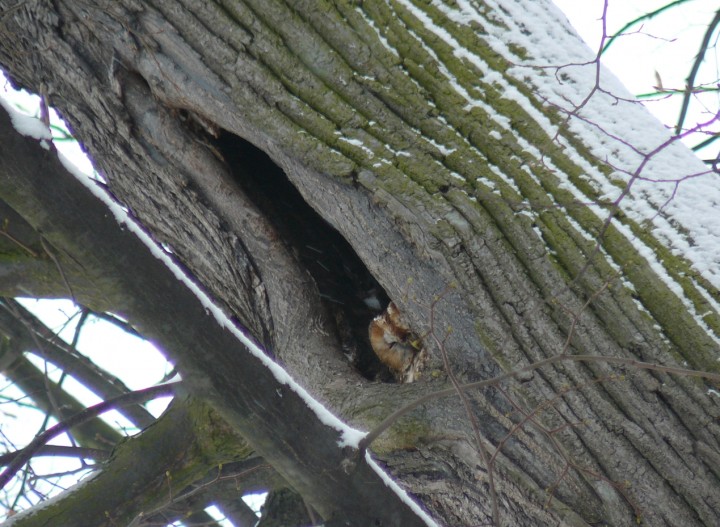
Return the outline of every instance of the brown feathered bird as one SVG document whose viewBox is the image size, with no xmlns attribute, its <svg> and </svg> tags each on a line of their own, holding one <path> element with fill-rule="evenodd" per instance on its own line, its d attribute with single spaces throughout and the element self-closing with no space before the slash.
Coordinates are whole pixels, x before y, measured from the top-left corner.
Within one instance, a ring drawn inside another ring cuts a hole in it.
<svg viewBox="0 0 720 527">
<path fill-rule="evenodd" d="M 412 333 L 409 327 L 395 304 L 391 301 L 386 310 L 371 321 L 369 328 L 370 342 L 374 351 L 382 363 L 386 365 L 400 383 L 412 382 L 418 378 L 425 356 L 420 339 Z"/>
</svg>

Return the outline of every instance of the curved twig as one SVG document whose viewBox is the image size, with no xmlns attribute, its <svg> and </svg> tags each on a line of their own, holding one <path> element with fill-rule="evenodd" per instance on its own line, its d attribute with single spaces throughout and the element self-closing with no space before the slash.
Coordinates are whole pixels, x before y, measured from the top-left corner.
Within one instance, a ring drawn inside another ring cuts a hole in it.
<svg viewBox="0 0 720 527">
<path fill-rule="evenodd" d="M 38 451 L 46 442 L 69 429 L 116 407 L 144 402 L 159 396 L 172 395 L 181 382 L 175 382 L 155 386 L 121 395 L 90 407 L 57 424 L 37 436 L 24 448 L 16 453 L 16 457 L 10 462 L 0 476 L 0 490 L 4 487 L 14 476 Z"/>
<path fill-rule="evenodd" d="M 691 0 L 676 0 L 649 13 L 644 14 L 628 22 L 607 41 L 601 50 L 601 54 L 606 52 L 609 47 L 616 39 L 624 34 L 626 30 L 640 22 L 650 19 L 666 10 Z"/>
</svg>

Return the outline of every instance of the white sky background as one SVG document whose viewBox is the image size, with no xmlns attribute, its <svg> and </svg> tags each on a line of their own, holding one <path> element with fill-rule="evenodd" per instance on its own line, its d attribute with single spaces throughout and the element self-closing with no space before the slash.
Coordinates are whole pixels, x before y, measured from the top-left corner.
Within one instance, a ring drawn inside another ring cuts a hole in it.
<svg viewBox="0 0 720 527">
<path fill-rule="evenodd" d="M 616 40 L 603 55 L 602 61 L 634 95 L 653 93 L 658 85 L 657 74 L 665 89 L 684 89 L 692 65 L 697 55 L 705 32 L 720 6 L 719 0 L 690 0 L 629 28 L 625 35 Z M 599 50 L 602 31 L 603 0 L 552 0 L 567 16 L 571 23 L 593 51 Z M 606 19 L 608 36 L 612 36 L 630 21 L 671 3 L 671 0 L 609 0 Z M 699 122 L 709 120 L 720 109 L 720 97 L 716 91 L 692 97 L 689 113 L 685 120 L 685 126 L 690 127 Z M 644 99 L 646 107 L 666 126 L 675 126 L 679 115 L 681 95 L 669 97 L 656 97 Z M 716 32 L 705 55 L 703 65 L 694 85 L 708 84 L 717 90 L 720 77 L 720 63 L 717 46 L 718 32 Z M 702 152 L 702 159 L 715 158 L 720 148 L 720 140 Z M 691 147 L 705 138 L 692 137 L 686 143 Z M 716 123 L 713 130 L 720 133 L 720 125 Z"/>
<path fill-rule="evenodd" d="M 638 31 L 615 42 L 603 61 L 622 81 L 632 93 L 642 94 L 654 91 L 659 75 L 665 88 L 683 88 L 704 32 L 718 7 L 718 0 L 693 0 L 630 30 Z M 152 346 L 125 334 L 103 322 L 95 321 L 87 324 L 77 348 L 98 364 L 119 377 L 133 390 L 157 383 L 171 368 Z M 602 28 L 600 21 L 604 3 L 600 0 L 553 0 L 563 10 L 593 50 L 597 50 Z M 44 416 L 39 412 L 24 412 L 0 403 L 0 433 L 5 434 L 16 445 L 26 444 L 37 432 Z M 655 0 L 610 0 L 608 12 L 608 34 L 612 33 L 634 18 L 669 3 Z M 648 102 L 647 106 L 666 125 L 673 126 L 678 118 L 680 95 Z M 44 302 L 41 314 L 51 328 L 61 327 L 75 310 L 69 302 Z M 695 99 L 686 121 L 687 126 L 708 118 L 708 112 L 715 114 L 720 106 L 717 93 Z M 711 41 L 712 48 L 706 55 L 699 83 L 718 80 L 718 58 L 715 47 L 716 41 Z M 66 147 L 76 152 L 66 154 L 81 165 L 83 171 L 89 173 L 93 170 L 88 161 L 79 155 L 79 146 L 68 143 Z M 39 474 L 61 470 L 56 462 L 47 463 L 46 459 L 32 462 Z M 100 400 L 87 395 L 81 387 L 75 387 L 71 392 L 85 403 L 94 404 Z M 38 107 L 37 99 L 21 97 L 15 99 L 32 114 Z M 713 144 L 701 157 L 715 157 L 720 144 Z M 108 414 L 108 422 L 128 425 L 116 414 Z M 0 395 L 13 396 L 12 389 L 0 385 Z M 62 333 L 68 340 L 72 338 L 73 323 Z M 162 411 L 163 403 L 154 407 L 154 413 Z M 47 486 L 41 489 L 41 493 L 53 493 Z M 19 503 L 21 509 L 27 507 L 27 503 Z M 34 300 L 26 306 L 39 305 Z M 53 444 L 70 444 L 55 440 Z M 694 138 L 690 144 L 700 142 Z M 78 462 L 71 462 L 77 468 Z"/>
</svg>

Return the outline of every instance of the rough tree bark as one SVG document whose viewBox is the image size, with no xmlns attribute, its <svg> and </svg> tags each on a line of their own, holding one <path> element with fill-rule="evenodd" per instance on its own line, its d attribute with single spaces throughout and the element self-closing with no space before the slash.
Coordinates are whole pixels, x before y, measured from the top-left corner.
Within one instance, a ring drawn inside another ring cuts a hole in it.
<svg viewBox="0 0 720 527">
<path fill-rule="evenodd" d="M 588 180 L 610 172 L 556 107 L 545 104 L 539 86 L 546 70 L 513 68 L 514 63 L 541 61 L 545 41 L 569 38 L 563 22 L 545 2 L 513 2 L 503 7 L 386 2 L 128 1 L 0 1 L 0 62 L 16 84 L 42 94 L 61 112 L 108 182 L 111 192 L 244 329 L 303 386 L 338 415 L 358 428 L 370 429 L 406 401 L 449 386 L 448 372 L 465 382 L 488 378 L 560 353 L 620 356 L 717 372 L 718 292 L 686 260 L 666 249 L 644 225 L 615 210 Z M 491 464 L 502 525 L 632 525 L 638 516 L 649 525 L 712 525 L 720 521 L 719 406 L 700 381 L 629 370 L 621 381 L 607 364 L 564 362 L 487 390 L 468 392 L 468 403 L 488 452 L 501 448 Z M 332 525 L 413 525 L 421 520 L 388 493 L 362 460 L 350 471 L 332 433 L 288 390 L 274 400 L 265 389 L 277 381 L 228 333 L 218 329 L 189 293 L 173 292 L 170 303 L 149 305 L 177 286 L 166 279 L 146 291 L 128 276 L 130 247 L 75 260 L 98 245 L 88 224 L 82 241 L 69 239 L 59 225 L 65 207 L 19 192 L 18 171 L 2 178 L 1 198 L 64 257 L 76 296 L 102 293 L 97 306 L 124 314 L 175 359 L 191 393 L 206 400 Z M 373 453 L 434 518 L 444 525 L 485 525 L 493 515 L 490 482 L 465 407 L 455 397 L 432 401 L 403 420 L 371 446 Z M 362 301 L 370 294 L 395 301 L 428 346 L 430 357 L 423 380 L 409 385 L 370 381 L 378 371 L 358 330 L 374 315 Z M 547 33 L 526 35 L 530 49 L 515 42 L 525 16 L 545 17 Z M 643 113 L 628 104 L 597 93 L 598 109 L 618 116 Z M 640 251 L 648 246 L 680 288 L 671 289 Z M 28 282 L 24 288 L 53 295 L 49 281 Z M 9 272 L 32 275 L 14 262 Z M 297 438 L 298 415 L 308 424 Z M 85 269 L 99 286 L 90 292 Z M 153 267 L 147 254 L 137 271 Z M 592 237 L 602 233 L 600 251 Z M 65 294 L 57 279 L 54 294 Z M 603 224 L 611 210 L 616 221 Z"/>
</svg>

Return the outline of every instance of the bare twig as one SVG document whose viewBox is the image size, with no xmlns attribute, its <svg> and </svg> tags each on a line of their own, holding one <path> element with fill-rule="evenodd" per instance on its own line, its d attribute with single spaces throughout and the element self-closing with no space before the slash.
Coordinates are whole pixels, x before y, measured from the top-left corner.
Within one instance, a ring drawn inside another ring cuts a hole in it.
<svg viewBox="0 0 720 527">
<path fill-rule="evenodd" d="M 92 459 L 98 461 L 103 461 L 109 459 L 110 451 L 85 447 L 79 447 L 52 445 L 43 445 L 35 452 L 34 456 L 46 456 L 75 457 L 85 459 Z M 0 455 L 0 466 L 6 466 L 24 450 L 18 451 Z"/>
<path fill-rule="evenodd" d="M 696 77 L 701 65 L 704 60 L 705 54 L 710 44 L 710 40 L 720 24 L 720 10 L 718 10 L 710 24 L 709 24 L 702 41 L 698 52 L 689 75 L 686 81 L 686 90 L 684 95 L 680 113 L 675 129 L 675 134 L 678 135 L 681 133 L 693 90 Z"/>
<path fill-rule="evenodd" d="M 93 311 L 86 307 L 83 308 L 91 312 L 92 316 L 96 318 L 101 319 L 110 323 L 116 326 L 127 333 L 136 337 L 140 339 L 145 339 L 130 323 L 111 313 Z"/>
<path fill-rule="evenodd" d="M 1 231 L 0 229 L 0 234 L 8 239 L 20 247 L 24 250 L 31 256 L 34 258 L 38 258 L 40 255 L 22 242 L 10 234 L 7 230 L 5 226 Z"/>
<path fill-rule="evenodd" d="M 141 403 L 157 397 L 173 394 L 181 382 L 175 382 L 155 386 L 121 395 L 90 407 L 55 425 L 36 437 L 27 446 L 17 453 L 16 457 L 10 462 L 0 476 L 0 489 L 6 485 L 23 465 L 31 459 L 46 442 L 69 429 L 85 422 L 105 412 L 120 406 Z"/>
<path fill-rule="evenodd" d="M 255 458 L 247 461 L 243 463 L 244 467 L 242 470 L 229 473 L 222 473 L 226 468 L 223 464 L 219 465 L 217 475 L 210 480 L 197 485 L 195 487 L 169 499 L 164 503 L 152 510 L 139 513 L 128 526 L 129 527 L 140 525 L 142 521 L 155 516 L 168 509 L 169 506 L 185 502 L 207 490 L 212 486 L 224 481 L 231 480 L 235 480 L 237 487 L 239 482 L 256 472 L 272 469 L 271 465 L 259 458 Z"/>
<path fill-rule="evenodd" d="M 430 307 L 430 324 L 429 335 L 434 342 L 441 356 L 445 370 L 452 384 L 454 389 L 462 403 L 466 414 L 471 424 L 478 451 L 484 464 L 487 469 L 488 478 L 488 482 L 491 498 L 492 516 L 491 520 L 495 525 L 500 525 L 500 516 L 497 495 L 494 480 L 494 473 L 492 469 L 492 459 L 487 449 L 483 443 L 478 421 L 473 411 L 470 403 L 451 367 L 445 346 L 445 338 L 441 341 L 437 334 L 435 324 L 435 306 L 448 292 L 450 288 L 446 288 L 442 293 L 436 296 Z"/>
<path fill-rule="evenodd" d="M 651 12 L 642 15 L 628 22 L 610 38 L 607 41 L 601 49 L 601 53 L 605 53 L 616 39 L 623 35 L 629 28 L 645 20 L 649 20 L 661 13 L 680 4 L 687 2 L 691 0 L 676 0 Z"/>
<path fill-rule="evenodd" d="M 48 254 L 55 264 L 73 302 L 76 303 L 75 296 L 62 267 L 54 252 L 50 250 L 49 246 L 41 235 L 40 239 L 43 250 Z"/>
<path fill-rule="evenodd" d="M 460 385 L 461 391 L 473 390 L 495 385 L 507 379 L 513 378 L 551 364 L 566 362 L 589 362 L 617 364 L 643 370 L 648 370 L 688 377 L 697 377 L 720 382 L 720 374 L 644 362 L 629 358 L 619 357 L 608 357 L 597 355 L 578 355 L 560 354 L 536 362 L 529 365 L 489 379 Z M 427 394 L 395 411 L 364 437 L 359 444 L 359 449 L 362 453 L 381 434 L 391 426 L 400 418 L 415 409 L 433 400 L 456 394 L 456 388 L 454 387 Z"/>
</svg>

